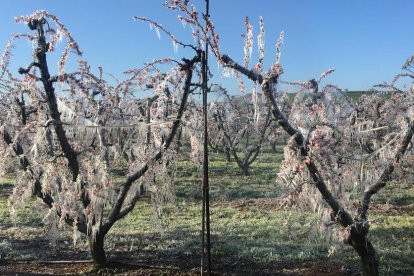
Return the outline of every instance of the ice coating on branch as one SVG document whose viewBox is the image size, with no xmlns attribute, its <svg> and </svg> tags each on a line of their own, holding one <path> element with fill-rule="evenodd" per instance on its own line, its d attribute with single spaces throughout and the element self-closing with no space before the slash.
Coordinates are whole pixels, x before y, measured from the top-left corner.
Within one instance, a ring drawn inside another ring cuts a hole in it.
<svg viewBox="0 0 414 276">
<path fill-rule="evenodd" d="M 253 47 L 253 27 L 248 17 L 246 16 L 245 20 L 246 32 L 244 36 L 244 43 L 245 41 L 244 48 L 244 57 L 243 66 L 246 68 L 248 68 L 249 62 L 251 58 Z"/>
<path fill-rule="evenodd" d="M 71 44 L 71 49 L 73 49 L 77 55 L 81 56 L 82 54 L 77 43 L 74 39 L 71 34 L 68 30 L 60 21 L 56 16 L 52 14 L 45 10 L 39 10 L 29 15 L 17 17 L 14 19 L 18 23 L 24 22 L 24 23 L 28 24 L 36 20 L 42 22 L 45 20 L 51 20 L 55 24 L 57 28 L 56 32 L 52 31 L 50 41 L 49 47 L 49 51 L 53 51 L 57 42 L 62 40 L 63 37 L 66 37 L 68 40 L 68 44 Z"/>
<path fill-rule="evenodd" d="M 265 50 L 264 48 L 265 44 L 265 34 L 264 21 L 263 17 L 260 17 L 260 22 L 259 20 L 260 25 L 260 29 L 258 37 L 257 35 L 258 51 L 259 58 L 258 62 L 255 66 L 254 70 L 258 73 L 262 73 L 263 69 L 264 56 Z"/>
<path fill-rule="evenodd" d="M 283 43 L 284 39 L 284 31 L 281 31 L 281 32 L 277 41 L 276 42 L 276 64 L 280 64 L 281 58 L 281 47 Z"/>
</svg>

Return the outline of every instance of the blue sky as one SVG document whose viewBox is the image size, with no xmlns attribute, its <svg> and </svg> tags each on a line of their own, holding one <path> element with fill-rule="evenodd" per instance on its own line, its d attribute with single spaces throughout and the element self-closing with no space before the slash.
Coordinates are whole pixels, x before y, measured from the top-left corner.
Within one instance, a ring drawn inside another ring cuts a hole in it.
<svg viewBox="0 0 414 276">
<path fill-rule="evenodd" d="M 325 81 L 350 90 L 368 90 L 375 84 L 390 80 L 398 73 L 406 58 L 414 53 L 414 0 L 346 0 L 258 0 L 252 1 L 238 0 L 210 0 L 211 15 L 221 39 L 222 51 L 242 63 L 243 49 L 244 17 L 249 16 L 254 26 L 255 36 L 257 35 L 259 16 L 264 16 L 266 31 L 266 66 L 274 60 L 275 42 L 282 30 L 286 33 L 282 51 L 282 64 L 285 70 L 283 81 L 306 80 L 316 77 L 331 66 L 337 70 Z M 188 42 L 192 41 L 189 28 L 184 29 L 177 19 L 177 13 L 163 8 L 163 0 L 75 0 L 67 1 L 45 0 L 2 0 L 0 12 L 0 47 L 6 44 L 11 33 L 28 31 L 23 24 L 15 24 L 13 18 L 40 9 L 45 9 L 58 16 L 72 33 L 84 53 L 84 58 L 94 67 L 103 66 L 105 71 L 122 78 L 122 72 L 128 69 L 141 67 L 144 62 L 154 59 L 169 56 L 179 59 L 188 53 L 181 49 L 175 54 L 172 44 L 164 34 L 160 41 L 152 30 L 145 24 L 133 21 L 133 15 L 144 16 L 156 20 L 174 32 L 176 36 Z M 13 51 L 12 67 L 26 66 L 30 61 L 30 46 L 26 43 L 19 43 Z M 232 88 L 236 88 L 235 81 L 222 80 Z M 204 0 L 195 0 L 194 3 L 202 10 Z M 212 65 L 212 72 L 218 76 L 219 72 Z"/>
</svg>

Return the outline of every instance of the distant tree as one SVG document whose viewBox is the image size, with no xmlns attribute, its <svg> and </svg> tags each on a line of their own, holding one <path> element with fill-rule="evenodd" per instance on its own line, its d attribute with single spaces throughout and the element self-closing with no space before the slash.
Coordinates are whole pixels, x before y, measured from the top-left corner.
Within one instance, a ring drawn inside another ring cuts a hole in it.
<svg viewBox="0 0 414 276">
<path fill-rule="evenodd" d="M 85 61 L 78 61 L 78 70 L 70 73 L 65 71 L 65 65 L 70 53 L 81 56 L 80 48 L 64 25 L 53 15 L 45 11 L 37 11 L 30 15 L 19 17 L 15 21 L 26 23 L 32 32 L 27 34 L 14 34 L 2 55 L 0 77 L 2 85 L 1 106 L 1 151 L 3 164 L 15 164 L 16 182 L 10 201 L 14 210 L 25 200 L 34 195 L 41 199 L 50 210 L 45 220 L 55 226 L 50 229 L 56 229 L 66 223 L 72 226 L 75 241 L 78 231 L 87 236 L 93 261 L 99 266 L 105 265 L 104 238 L 114 224 L 132 211 L 141 196 L 141 186 L 150 188 L 154 185 L 162 185 L 155 190 L 169 193 L 167 165 L 174 157 L 175 151 L 172 147 L 187 105 L 193 76 L 201 57 L 201 51 L 193 47 L 196 54 L 192 59 L 184 59 L 180 62 L 170 59 L 157 60 L 147 64 L 141 69 L 126 71 L 129 77 L 115 86 L 109 85 L 103 78 L 102 68 L 99 68 L 99 76 L 94 75 Z M 9 66 L 12 46 L 14 41 L 23 37 L 34 45 L 33 60 L 27 67 L 18 69 L 22 79 L 12 73 Z M 50 74 L 47 57 L 49 52 L 53 52 L 57 43 L 64 38 L 66 44 L 60 60 L 56 77 Z M 149 99 L 146 106 L 142 107 L 143 100 L 137 99 L 131 84 L 153 88 L 154 96 Z M 124 163 L 127 156 L 128 174 L 120 184 L 115 185 L 111 171 Z M 168 73 L 162 73 L 156 66 L 171 63 L 176 65 Z"/>
<path fill-rule="evenodd" d="M 222 100 L 211 102 L 210 107 L 210 139 L 212 147 L 219 148 L 223 152 L 232 156 L 245 176 L 250 174 L 250 166 L 256 159 L 261 151 L 269 133 L 270 126 L 272 122 L 270 111 L 264 101 L 263 97 L 254 91 L 255 105 L 251 101 L 251 95 L 239 96 L 229 96 L 224 91 Z"/>
</svg>

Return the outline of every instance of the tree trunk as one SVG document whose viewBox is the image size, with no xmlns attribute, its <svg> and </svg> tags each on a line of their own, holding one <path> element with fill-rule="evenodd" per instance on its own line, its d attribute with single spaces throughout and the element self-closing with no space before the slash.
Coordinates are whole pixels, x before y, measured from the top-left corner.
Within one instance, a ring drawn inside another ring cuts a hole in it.
<svg viewBox="0 0 414 276">
<path fill-rule="evenodd" d="M 96 267 L 104 267 L 106 264 L 106 257 L 104 249 L 104 235 L 94 234 L 90 235 L 92 236 L 88 236 L 88 241 L 93 261 Z"/>
<path fill-rule="evenodd" d="M 271 145 L 273 155 L 274 154 L 278 153 L 277 152 L 276 142 L 272 142 Z"/>
<path fill-rule="evenodd" d="M 379 257 L 375 249 L 372 244 L 368 239 L 366 233 L 362 232 L 358 232 L 355 228 L 351 230 L 351 236 L 349 242 L 350 244 L 360 256 L 362 267 L 362 275 L 370 276 L 375 275 L 379 275 Z"/>
<path fill-rule="evenodd" d="M 250 165 L 245 165 L 241 166 L 242 171 L 244 176 L 248 176 L 250 175 L 249 166 Z"/>
<path fill-rule="evenodd" d="M 227 162 L 231 162 L 231 158 L 230 149 L 227 147 L 225 147 L 224 150 L 225 157 Z"/>
</svg>

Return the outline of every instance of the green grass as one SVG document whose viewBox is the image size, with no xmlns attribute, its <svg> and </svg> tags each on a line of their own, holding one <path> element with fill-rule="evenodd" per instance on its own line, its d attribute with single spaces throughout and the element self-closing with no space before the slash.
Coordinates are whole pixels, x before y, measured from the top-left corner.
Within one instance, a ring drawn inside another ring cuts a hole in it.
<svg viewBox="0 0 414 276">
<path fill-rule="evenodd" d="M 381 93 L 381 95 L 387 95 L 387 93 L 378 92 L 368 91 L 347 91 L 349 92 L 344 92 L 346 96 L 348 96 L 351 100 L 356 102 L 361 96 L 366 95 L 370 95 L 376 93 Z M 293 101 L 296 95 L 296 93 L 290 93 L 288 94 L 289 98 L 289 101 Z"/>
<path fill-rule="evenodd" d="M 401 275 L 406 275 L 414 272 L 414 250 L 410 247 L 414 247 L 414 217 L 411 215 L 397 215 L 395 216 L 383 216 L 373 217 L 373 219 L 378 219 L 379 223 L 374 223 L 371 229 L 371 236 L 375 246 L 377 247 L 381 258 L 381 270 L 385 273 L 401 273 Z"/>
<path fill-rule="evenodd" d="M 0 198 L 0 223 L 2 224 L 6 223 L 10 223 L 10 216 L 9 218 L 10 212 L 9 207 L 7 203 L 7 200 L 3 198 Z"/>
<path fill-rule="evenodd" d="M 288 211 L 275 211 L 267 205 L 261 206 L 260 200 L 271 201 L 281 195 L 281 188 L 276 185 L 275 180 L 283 156 L 265 151 L 252 166 L 250 176 L 243 176 L 235 162 L 226 162 L 221 156 L 214 153 L 210 155 L 210 178 L 212 205 L 211 211 L 212 235 L 212 253 L 214 258 L 226 263 L 249 261 L 264 265 L 270 265 L 278 262 L 287 263 L 292 261 L 299 262 L 309 260 L 316 262 L 327 260 L 328 248 L 335 247 L 335 254 L 328 260 L 356 270 L 359 265 L 359 258 L 351 247 L 335 242 L 329 243 L 315 229 L 318 215 L 308 212 Z M 199 259 L 201 217 L 201 175 L 191 162 L 181 160 L 177 165 L 177 185 L 178 208 L 168 205 L 163 211 L 163 229 L 158 231 L 151 213 L 151 204 L 142 200 L 130 216 L 115 226 L 112 232 L 115 244 L 119 244 L 116 239 L 123 241 L 128 240 L 132 244 L 144 243 L 144 248 L 157 252 L 163 252 L 172 258 L 182 256 Z M 405 275 L 414 272 L 413 253 L 409 242 L 414 240 L 414 220 L 411 214 L 401 214 L 394 216 L 384 215 L 371 215 L 372 223 L 370 237 L 381 258 L 381 273 L 385 275 L 401 274 Z M 390 203 L 398 205 L 413 203 L 414 189 L 412 185 L 405 188 L 399 188 L 391 185 L 374 198 L 374 203 Z M 130 232 L 124 231 L 131 228 Z"/>
<path fill-rule="evenodd" d="M 7 223 L 10 223 L 10 211 L 9 207 L 7 203 L 8 199 L 7 194 L 9 194 L 10 193 L 14 182 L 14 178 L 3 177 L 5 178 L 0 178 L 0 188 L 4 191 L 0 196 L 0 225 Z"/>
<path fill-rule="evenodd" d="M 226 162 L 222 156 L 214 153 L 210 154 L 210 178 L 212 249 L 213 259 L 224 268 L 232 264 L 240 265 L 253 263 L 263 267 L 270 267 L 276 264 L 295 264 L 298 268 L 303 263 L 308 261 L 317 263 L 334 262 L 355 270 L 359 265 L 359 258 L 351 247 L 335 242 L 331 243 L 316 231 L 317 214 L 300 211 L 276 211 L 274 205 L 277 197 L 282 194 L 282 189 L 274 182 L 284 156 L 265 151 L 251 167 L 251 176 L 244 176 L 235 162 Z M 150 260 L 161 258 L 168 260 L 173 264 L 184 258 L 188 261 L 188 267 L 199 266 L 200 250 L 201 206 L 201 174 L 196 166 L 187 160 L 178 160 L 175 165 L 177 172 L 176 187 L 177 205 L 167 204 L 163 209 L 161 220 L 154 217 L 150 200 L 147 196 L 139 201 L 134 211 L 124 219 L 116 223 L 108 235 L 106 244 L 109 257 L 126 256 L 134 260 Z M 411 184 L 400 188 L 394 182 L 372 199 L 382 206 L 388 202 L 393 210 L 371 214 L 372 225 L 370 231 L 370 237 L 381 258 L 381 273 L 385 275 L 407 275 L 414 271 L 413 252 L 414 242 L 414 208 L 412 208 L 414 193 L 414 188 Z M 42 226 L 41 215 L 34 215 L 33 209 L 39 204 L 28 203 L 19 213 L 18 233 L 10 233 L 11 222 L 6 197 L 0 197 L 0 237 L 14 237 L 30 232 L 33 237 L 45 235 L 39 230 Z M 12 183 L 14 179 L 0 180 L 0 188 Z M 334 254 L 328 259 L 328 251 L 333 245 L 336 249 Z M 70 243 L 70 228 L 68 233 L 62 240 Z M 87 250 L 86 244 L 80 244 L 76 250 Z M 61 248 L 73 249 L 69 244 Z M 119 177 L 120 172 L 114 172 L 114 177 Z M 6 254 L 17 254 L 17 249 Z M 11 242 L 9 247 L 13 248 L 15 243 Z M 0 248 L 0 256 L 4 254 Z"/>
<path fill-rule="evenodd" d="M 369 95 L 374 93 L 375 92 L 363 91 L 350 91 L 345 93 L 350 99 L 354 101 L 358 101 L 359 98 L 364 95 Z"/>
<path fill-rule="evenodd" d="M 265 152 L 259 156 L 257 161 L 251 165 L 251 176 L 244 176 L 235 162 L 226 162 L 221 155 L 210 154 L 210 192 L 212 201 L 211 214 L 212 244 L 212 253 L 214 258 L 218 258 L 225 263 L 243 262 L 244 259 L 258 264 L 267 265 L 273 262 L 288 262 L 292 260 L 316 260 L 326 257 L 329 246 L 316 232 L 314 227 L 318 216 L 312 213 L 293 211 L 274 211 L 275 199 L 282 194 L 281 188 L 274 182 L 284 155 Z M 164 209 L 162 221 L 163 225 L 162 229 L 157 228 L 157 224 L 151 214 L 151 205 L 148 199 L 141 201 L 135 209 L 127 218 L 120 222 L 111 230 L 113 242 L 120 251 L 122 247 L 141 244 L 141 249 L 164 253 L 172 258 L 182 256 L 188 256 L 198 260 L 200 252 L 201 204 L 201 175 L 193 164 L 182 159 L 177 165 L 177 180 L 176 185 L 178 206 L 167 205 Z"/>
</svg>

